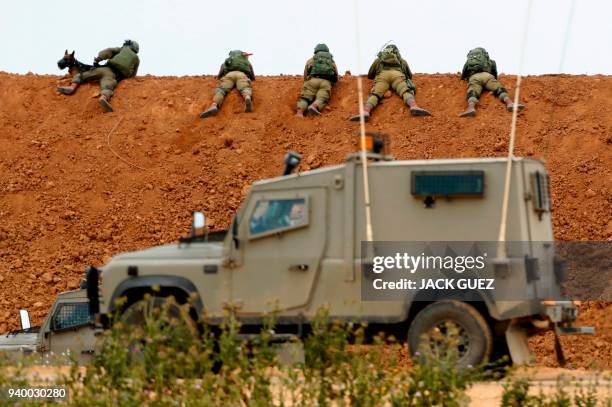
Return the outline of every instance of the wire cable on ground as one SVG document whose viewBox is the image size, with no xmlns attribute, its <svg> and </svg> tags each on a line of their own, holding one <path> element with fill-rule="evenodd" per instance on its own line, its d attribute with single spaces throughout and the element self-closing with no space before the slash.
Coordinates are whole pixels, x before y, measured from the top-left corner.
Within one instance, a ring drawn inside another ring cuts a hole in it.
<svg viewBox="0 0 612 407">
<path fill-rule="evenodd" d="M 121 116 L 120 118 L 111 129 L 107 134 L 107 146 L 112 153 L 120 160 L 126 164 L 130 166 L 144 171 L 146 169 L 130 162 L 122 157 L 116 152 L 113 149 L 111 145 L 111 137 L 112 133 L 116 130 L 123 120 L 125 116 Z"/>
</svg>

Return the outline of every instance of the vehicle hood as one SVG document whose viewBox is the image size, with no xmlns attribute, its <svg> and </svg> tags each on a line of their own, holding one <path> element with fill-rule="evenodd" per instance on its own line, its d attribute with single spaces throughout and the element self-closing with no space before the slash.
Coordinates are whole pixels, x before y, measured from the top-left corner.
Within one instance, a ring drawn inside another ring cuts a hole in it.
<svg viewBox="0 0 612 407">
<path fill-rule="evenodd" d="M 112 262 L 123 261 L 170 260 L 184 260 L 193 259 L 216 258 L 222 257 L 223 246 L 221 242 L 210 242 L 206 243 L 198 242 L 196 243 L 170 244 L 150 248 L 138 251 L 122 253 L 114 257 Z"/>
<path fill-rule="evenodd" d="M 37 350 L 38 336 L 38 332 L 17 332 L 15 333 L 7 333 L 0 335 L 0 351 L 19 351 L 34 352 Z"/>
</svg>

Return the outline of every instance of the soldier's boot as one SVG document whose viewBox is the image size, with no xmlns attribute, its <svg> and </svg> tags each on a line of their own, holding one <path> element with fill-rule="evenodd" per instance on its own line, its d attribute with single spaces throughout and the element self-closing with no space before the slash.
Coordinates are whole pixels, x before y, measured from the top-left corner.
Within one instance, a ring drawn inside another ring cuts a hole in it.
<svg viewBox="0 0 612 407">
<path fill-rule="evenodd" d="M 297 110 L 295 116 L 297 117 L 304 118 L 304 110 L 301 108 L 297 108 Z"/>
<path fill-rule="evenodd" d="M 74 93 L 79 86 L 81 84 L 74 82 L 67 86 L 61 86 L 57 88 L 58 92 L 59 92 L 65 95 L 70 95 Z"/>
<path fill-rule="evenodd" d="M 110 103 L 110 97 L 109 97 L 106 95 L 102 94 L 98 100 L 100 105 L 106 113 L 111 112 L 113 112 L 113 109 Z"/>
<path fill-rule="evenodd" d="M 369 119 L 371 115 L 371 111 L 373 110 L 374 106 L 368 103 L 367 102 L 363 109 L 364 111 L 363 117 L 365 122 L 369 121 Z M 361 117 L 359 113 L 355 115 L 351 116 L 349 120 L 352 121 L 360 121 Z"/>
<path fill-rule="evenodd" d="M 406 102 L 410 109 L 410 113 L 414 116 L 430 116 L 431 114 L 430 112 L 426 110 L 419 107 L 414 99 L 410 99 Z"/>
<path fill-rule="evenodd" d="M 218 113 L 219 109 L 217 103 L 215 103 L 213 102 L 209 108 L 202 112 L 201 111 L 200 118 L 203 119 L 212 116 L 216 115 Z"/>
<path fill-rule="evenodd" d="M 503 101 L 506 105 L 506 107 L 507 111 L 512 112 L 513 112 L 515 108 L 519 111 L 523 110 L 525 106 L 521 104 L 517 104 L 515 105 L 510 98 L 511 97 L 506 96 L 503 100 Z"/>
<path fill-rule="evenodd" d="M 316 101 L 315 100 L 308 108 L 308 114 L 318 116 L 322 115 L 321 114 L 319 107 Z"/>
<path fill-rule="evenodd" d="M 252 98 L 250 95 L 245 95 L 247 96 L 244 96 L 245 103 L 245 107 L 244 111 L 247 112 L 251 112 L 253 111 L 253 107 Z"/>
<path fill-rule="evenodd" d="M 468 103 L 468 106 L 466 110 L 459 115 L 461 117 L 472 117 L 476 116 L 476 114 L 475 103 Z"/>
</svg>

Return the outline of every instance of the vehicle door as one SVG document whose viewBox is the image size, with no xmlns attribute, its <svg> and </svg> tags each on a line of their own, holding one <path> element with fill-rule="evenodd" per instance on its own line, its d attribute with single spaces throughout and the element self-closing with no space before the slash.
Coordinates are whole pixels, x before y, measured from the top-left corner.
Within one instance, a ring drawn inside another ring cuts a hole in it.
<svg viewBox="0 0 612 407">
<path fill-rule="evenodd" d="M 313 290 L 326 244 L 326 190 L 322 188 L 311 188 L 298 193 L 290 191 L 254 192 L 239 222 L 241 265 L 233 270 L 231 278 L 232 300 L 239 309 L 239 313 L 250 314 L 257 314 L 273 310 L 280 311 L 305 307 L 308 303 Z"/>
<path fill-rule="evenodd" d="M 48 350 L 56 354 L 60 354 L 68 352 L 80 361 L 85 361 L 89 359 L 94 352 L 95 339 L 93 326 L 90 322 L 88 299 L 73 298 L 65 301 L 58 301 L 52 309 L 48 326 L 48 331 L 44 334 L 47 336 Z"/>
</svg>

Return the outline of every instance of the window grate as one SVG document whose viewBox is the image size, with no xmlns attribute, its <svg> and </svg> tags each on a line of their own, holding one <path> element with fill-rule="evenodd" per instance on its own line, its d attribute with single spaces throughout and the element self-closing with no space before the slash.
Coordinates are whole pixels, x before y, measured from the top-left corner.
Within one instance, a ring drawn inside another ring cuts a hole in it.
<svg viewBox="0 0 612 407">
<path fill-rule="evenodd" d="M 484 171 L 414 171 L 412 175 L 411 194 L 416 197 L 457 196 L 482 196 L 484 193 Z"/>
<path fill-rule="evenodd" d="M 53 329 L 57 330 L 75 327 L 89 323 L 89 308 L 87 302 L 80 302 L 82 303 L 60 304 L 53 318 Z"/>
<path fill-rule="evenodd" d="M 534 209 L 540 216 L 546 212 L 550 212 L 551 206 L 550 194 L 549 189 L 549 179 L 547 174 L 537 171 L 532 174 L 532 184 L 534 192 L 534 200 L 533 198 Z"/>
</svg>

